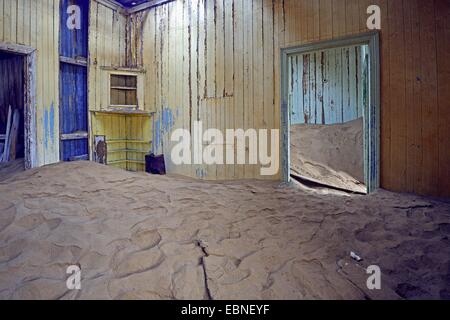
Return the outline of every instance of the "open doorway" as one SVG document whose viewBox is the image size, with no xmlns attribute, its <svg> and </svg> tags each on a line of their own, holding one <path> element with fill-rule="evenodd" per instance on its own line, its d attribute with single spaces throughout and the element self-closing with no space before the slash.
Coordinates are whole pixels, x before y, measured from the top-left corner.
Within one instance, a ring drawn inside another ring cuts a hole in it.
<svg viewBox="0 0 450 320">
<path fill-rule="evenodd" d="M 371 192 L 379 187 L 379 102 L 380 98 L 379 79 L 379 33 L 370 33 L 349 38 L 320 42 L 282 50 L 282 126 L 283 134 L 282 149 L 283 177 L 285 181 L 293 179 L 346 191 L 361 193 Z"/>
<path fill-rule="evenodd" d="M 28 169 L 33 168 L 37 166 L 36 140 L 36 117 L 35 82 L 36 49 L 27 46 L 12 44 L 0 43 L 0 170 L 0 177 L 7 175 L 9 171 Z"/>
<path fill-rule="evenodd" d="M 289 67 L 291 71 L 289 78 L 290 144 L 291 151 L 290 162 L 291 174 L 294 178 L 298 178 L 330 187 L 364 194 L 367 190 L 365 183 L 364 168 L 364 112 L 367 108 L 369 100 L 368 57 L 368 45 L 358 45 L 345 47 L 333 48 L 289 56 Z"/>
<path fill-rule="evenodd" d="M 1 166 L 3 167 L 8 163 L 16 170 L 24 170 L 25 146 L 24 114 L 25 102 L 25 91 L 24 87 L 25 83 L 25 73 L 24 69 L 25 65 L 25 61 L 23 56 L 2 51 L 0 51 L 0 145 L 0 156 Z"/>
</svg>

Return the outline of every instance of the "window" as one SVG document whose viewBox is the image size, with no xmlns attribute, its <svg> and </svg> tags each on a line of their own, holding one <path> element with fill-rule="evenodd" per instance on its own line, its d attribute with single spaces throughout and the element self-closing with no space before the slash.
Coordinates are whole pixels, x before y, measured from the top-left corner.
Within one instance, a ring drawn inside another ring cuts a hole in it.
<svg viewBox="0 0 450 320">
<path fill-rule="evenodd" d="M 138 110 L 138 105 L 137 86 L 138 80 L 136 75 L 132 75 L 110 74 L 110 108 L 124 108 L 132 110 Z"/>
</svg>

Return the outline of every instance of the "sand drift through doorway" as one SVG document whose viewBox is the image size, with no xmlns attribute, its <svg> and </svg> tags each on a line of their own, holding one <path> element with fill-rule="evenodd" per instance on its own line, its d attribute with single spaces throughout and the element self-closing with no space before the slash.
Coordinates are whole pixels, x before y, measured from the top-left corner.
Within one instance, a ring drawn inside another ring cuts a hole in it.
<svg viewBox="0 0 450 320">
<path fill-rule="evenodd" d="M 293 148 L 293 142 L 298 142 L 305 137 L 305 125 L 315 125 L 313 132 L 324 139 L 329 136 L 327 143 L 338 151 L 343 144 L 338 141 L 345 140 L 347 145 L 351 139 L 344 139 L 345 134 L 354 136 L 355 146 L 359 142 L 363 149 L 360 172 L 351 169 L 342 171 L 354 171 L 356 187 L 358 180 L 364 180 L 366 192 L 371 192 L 380 187 L 380 105 L 379 36 L 378 32 L 372 32 L 351 37 L 324 41 L 295 47 L 282 49 L 281 72 L 281 122 L 282 138 L 281 159 L 282 177 L 285 182 L 290 181 L 293 166 L 292 155 L 302 150 L 301 143 L 297 148 Z M 336 51 L 347 56 L 342 61 L 347 61 L 347 65 L 338 65 L 338 69 L 347 68 L 347 77 L 340 75 L 340 82 L 334 83 L 334 92 L 346 90 L 345 85 L 355 82 L 353 95 L 348 112 L 326 112 L 326 108 L 336 107 L 337 110 L 343 106 L 334 106 L 338 99 L 324 101 L 323 91 L 316 90 L 318 86 L 331 86 L 327 77 L 323 77 L 321 71 L 317 72 L 316 61 L 319 56 L 318 64 L 323 63 L 327 56 L 324 52 L 330 53 Z M 305 91 L 298 94 L 302 99 L 301 109 L 306 98 L 308 112 L 298 112 L 298 104 L 293 103 L 293 75 L 297 72 L 302 74 L 298 76 L 303 77 L 300 90 Z M 352 156 L 356 154 L 347 148 L 346 154 L 341 152 L 341 161 L 335 161 L 345 164 L 349 162 L 358 163 L 357 157 L 352 160 Z M 292 124 L 303 126 L 300 136 L 292 135 Z M 298 70 L 294 69 L 293 61 L 298 62 L 298 57 L 304 58 L 305 63 L 296 64 Z M 362 131 L 360 139 L 356 139 L 358 132 L 358 120 Z M 350 76 L 350 67 L 355 76 L 353 81 Z M 327 163 L 334 161 L 332 153 Z M 316 107 L 316 102 L 321 104 L 320 108 Z M 363 68 L 366 63 L 368 68 Z M 366 96 L 366 100 L 360 98 Z"/>
</svg>

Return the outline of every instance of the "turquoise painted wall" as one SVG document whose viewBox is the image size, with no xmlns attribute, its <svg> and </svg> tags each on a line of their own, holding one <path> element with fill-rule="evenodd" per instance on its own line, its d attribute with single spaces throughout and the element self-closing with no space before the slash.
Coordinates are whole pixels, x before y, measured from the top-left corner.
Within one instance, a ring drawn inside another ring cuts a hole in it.
<svg viewBox="0 0 450 320">
<path fill-rule="evenodd" d="M 289 97 L 289 105 L 291 117 L 291 124 L 322 124 L 322 125 L 343 123 L 363 117 L 365 108 L 369 101 L 369 75 L 368 46 L 353 46 L 326 50 L 292 56 L 289 60 L 289 68 L 290 72 L 289 81 L 290 92 Z"/>
</svg>

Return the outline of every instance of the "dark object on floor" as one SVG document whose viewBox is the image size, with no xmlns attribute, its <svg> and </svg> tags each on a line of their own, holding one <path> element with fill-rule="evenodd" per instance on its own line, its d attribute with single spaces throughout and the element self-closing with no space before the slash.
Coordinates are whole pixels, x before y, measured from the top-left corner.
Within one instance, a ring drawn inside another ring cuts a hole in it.
<svg viewBox="0 0 450 320">
<path fill-rule="evenodd" d="M 95 136 L 95 149 L 94 156 L 95 162 L 102 164 L 107 164 L 107 149 L 106 136 Z"/>
<path fill-rule="evenodd" d="M 146 172 L 149 173 L 154 174 L 165 175 L 166 173 L 164 155 L 155 156 L 154 154 L 149 154 L 151 155 L 146 155 L 145 160 L 146 158 Z"/>
</svg>

